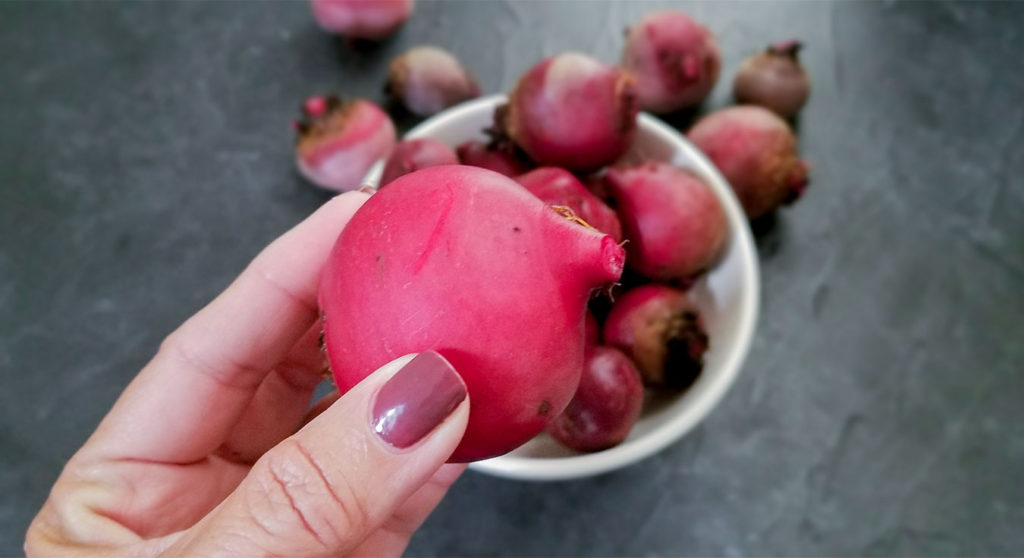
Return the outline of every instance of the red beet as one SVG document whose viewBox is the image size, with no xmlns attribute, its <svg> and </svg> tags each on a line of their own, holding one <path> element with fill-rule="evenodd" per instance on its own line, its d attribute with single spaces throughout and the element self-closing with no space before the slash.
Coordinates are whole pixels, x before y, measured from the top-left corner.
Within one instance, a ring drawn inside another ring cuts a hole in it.
<svg viewBox="0 0 1024 558">
<path fill-rule="evenodd" d="M 578 389 L 567 407 L 548 428 L 548 432 L 557 440 L 571 449 L 584 452 L 595 452 L 615 446 L 624 440 L 637 421 L 641 413 L 644 396 L 643 386 L 639 374 L 631 360 L 618 349 L 596 345 L 586 349 L 585 362 Z"/>
<path fill-rule="evenodd" d="M 623 67 L 635 76 L 637 97 L 642 108 L 653 112 L 664 113 L 697 105 L 705 98 L 714 86 L 720 72 L 721 58 L 717 44 L 712 34 L 704 27 L 683 13 L 672 11 L 658 11 L 645 16 L 628 29 L 622 60 Z"/>
<path fill-rule="evenodd" d="M 614 167 L 609 169 L 605 180 L 614 197 L 625 233 L 629 265 L 640 274 L 658 281 L 686 281 L 710 267 L 718 257 L 727 235 L 727 219 L 719 201 L 709 186 L 699 177 L 690 171 L 663 162 L 648 162 L 632 167 Z"/>
<path fill-rule="evenodd" d="M 771 45 L 763 52 L 747 58 L 740 67 L 735 78 L 733 88 L 735 98 L 740 103 L 764 106 L 785 118 L 791 118 L 796 115 L 806 102 L 810 92 L 810 81 L 804 69 L 799 62 L 797 55 L 803 44 L 795 39 Z"/>
<path fill-rule="evenodd" d="M 754 219 L 775 210 L 779 205 L 791 203 L 799 197 L 808 185 L 809 165 L 798 158 L 796 138 L 787 123 L 774 113 L 760 106 L 746 105 L 723 109 L 712 113 L 700 120 L 688 133 L 689 139 L 709 157 L 731 185 L 749 218 Z"/>
<path fill-rule="evenodd" d="M 583 365 L 586 305 L 591 291 L 619 279 L 625 252 L 612 238 L 566 220 L 508 178 L 494 172 L 461 165 L 434 166 L 402 176 L 372 196 L 345 226 L 323 270 L 320 293 L 326 351 L 339 389 L 343 393 L 376 368 L 404 354 L 434 349 L 451 362 L 467 384 L 472 409 L 464 438 L 452 456 L 453 461 L 476 460 L 503 454 L 533 437 L 564 409 L 575 391 Z"/>
<path fill-rule="evenodd" d="M 448 164 L 458 164 L 458 159 L 454 151 L 446 144 L 438 140 L 426 138 L 399 141 L 385 163 L 380 181 L 381 186 L 386 185 L 398 177 L 420 169 L 432 166 Z"/>
<path fill-rule="evenodd" d="M 547 204 L 569 208 L 573 213 L 587 224 L 611 236 L 618 241 L 623 240 L 622 228 L 616 213 L 587 189 L 573 174 L 564 169 L 556 167 L 541 167 L 515 178 L 516 181 Z"/>
<path fill-rule="evenodd" d="M 533 166 L 522 157 L 516 154 L 514 146 L 504 142 L 493 142 L 487 143 L 471 139 L 457 146 L 456 151 L 461 164 L 488 169 L 510 177 L 516 177 L 530 170 Z"/>
<path fill-rule="evenodd" d="M 579 53 L 566 53 L 546 59 L 531 68 L 520 78 L 511 94 L 501 125 L 508 136 L 534 160 L 543 165 L 558 166 L 574 171 L 594 170 L 611 163 L 626 151 L 636 128 L 637 105 L 635 101 L 633 79 L 628 73 Z"/>
<path fill-rule="evenodd" d="M 419 46 L 392 60 L 389 66 L 388 80 L 386 90 L 400 100 L 410 112 L 422 116 L 428 116 L 461 102 L 479 96 L 480 88 L 475 79 L 451 53 L 433 46 Z"/>
<path fill-rule="evenodd" d="M 394 34 L 405 22 L 413 11 L 415 0 L 312 0 L 312 9 L 317 22 L 323 28 L 328 31 L 342 34 L 351 39 L 381 40 Z"/>
<path fill-rule="evenodd" d="M 396 141 L 396 133 L 392 121 L 379 107 L 369 101 L 362 99 L 343 101 L 336 96 L 315 96 L 307 100 L 303 107 L 303 119 L 294 123 L 298 134 L 296 146 L 296 160 L 299 171 L 314 184 L 329 190 L 344 191 L 358 188 L 372 165 L 389 154 Z"/>
<path fill-rule="evenodd" d="M 615 302 L 605 322 L 603 332 L 605 344 L 618 348 L 632 358 L 646 383 L 653 386 L 664 386 L 675 389 L 687 389 L 699 376 L 703 368 L 703 356 L 708 348 L 709 342 L 697 309 L 684 291 L 663 285 L 649 284 L 631 289 Z"/>
</svg>

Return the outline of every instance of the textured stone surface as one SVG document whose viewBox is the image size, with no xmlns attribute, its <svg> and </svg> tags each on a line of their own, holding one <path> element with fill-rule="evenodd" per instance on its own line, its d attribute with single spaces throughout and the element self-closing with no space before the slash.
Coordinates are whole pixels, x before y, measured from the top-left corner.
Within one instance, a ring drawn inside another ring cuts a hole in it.
<svg viewBox="0 0 1024 558">
<path fill-rule="evenodd" d="M 720 407 L 693 434 L 647 462 L 599 478 L 572 483 L 528 484 L 466 474 L 412 542 L 411 555 L 1003 555 L 1024 553 L 1024 407 L 1024 110 L 1020 52 L 1024 49 L 1024 3 L 743 3 L 676 4 L 706 23 L 721 42 L 725 68 L 709 107 L 728 103 L 730 77 L 742 58 L 774 39 L 802 37 L 814 92 L 799 124 L 803 153 L 814 165 L 811 191 L 760 237 L 764 301 L 759 329 L 744 373 Z M 302 181 L 292 167 L 290 122 L 305 95 L 333 89 L 378 100 L 388 58 L 412 45 L 430 41 L 453 51 L 477 74 L 485 91 L 505 90 L 532 61 L 569 48 L 615 61 L 627 23 L 664 3 L 488 2 L 423 2 L 401 35 L 377 49 L 357 54 L 315 28 L 305 3 L 4 3 L 0 4 L 0 526 L 0 555 L 18 555 L 25 527 L 68 458 L 167 333 L 222 289 L 261 247 L 327 199 Z"/>
</svg>

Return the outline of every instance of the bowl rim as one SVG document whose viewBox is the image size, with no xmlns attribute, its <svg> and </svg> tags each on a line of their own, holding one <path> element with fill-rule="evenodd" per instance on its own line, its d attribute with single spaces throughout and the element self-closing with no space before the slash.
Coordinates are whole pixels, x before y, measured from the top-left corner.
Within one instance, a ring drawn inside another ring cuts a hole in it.
<svg viewBox="0 0 1024 558">
<path fill-rule="evenodd" d="M 670 143 L 687 157 L 690 165 L 706 178 L 722 203 L 743 269 L 741 288 L 749 294 L 742 300 L 735 349 L 726 356 L 719 374 L 706 386 L 701 395 L 659 427 L 638 438 L 600 452 L 562 457 L 541 458 L 505 455 L 468 464 L 470 469 L 502 478 L 533 481 L 550 481 L 580 479 L 612 471 L 648 458 L 681 438 L 703 420 L 722 399 L 738 375 L 749 351 L 758 317 L 760 298 L 760 274 L 754 241 L 746 216 L 728 183 L 711 161 L 681 133 L 650 114 L 639 113 L 638 126 Z M 507 95 L 495 94 L 468 101 L 437 114 L 409 130 L 403 138 L 433 137 L 435 132 L 466 116 L 506 101 Z M 379 178 L 379 167 L 374 174 Z"/>
</svg>

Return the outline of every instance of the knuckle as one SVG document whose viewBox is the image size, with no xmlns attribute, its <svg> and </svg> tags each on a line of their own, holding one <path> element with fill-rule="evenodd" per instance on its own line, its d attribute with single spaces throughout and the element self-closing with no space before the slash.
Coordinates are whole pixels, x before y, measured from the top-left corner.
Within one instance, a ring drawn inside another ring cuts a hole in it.
<svg viewBox="0 0 1024 558">
<path fill-rule="evenodd" d="M 265 456 L 265 481 L 262 486 L 269 498 L 269 504 L 274 508 L 272 517 L 306 533 L 309 537 L 325 548 L 334 549 L 344 545 L 347 540 L 356 538 L 367 529 L 370 523 L 370 515 L 358 496 L 356 488 L 344 474 L 333 473 L 329 476 L 314 456 L 298 440 L 288 439 Z"/>
</svg>

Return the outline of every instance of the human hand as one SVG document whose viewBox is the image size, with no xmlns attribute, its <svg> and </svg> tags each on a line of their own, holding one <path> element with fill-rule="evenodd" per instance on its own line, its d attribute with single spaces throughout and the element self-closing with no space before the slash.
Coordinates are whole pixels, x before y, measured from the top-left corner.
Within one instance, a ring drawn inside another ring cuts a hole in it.
<svg viewBox="0 0 1024 558">
<path fill-rule="evenodd" d="M 444 464 L 464 433 L 469 410 L 464 383 L 436 352 L 403 358 L 382 367 L 339 399 L 336 393 L 309 410 L 309 402 L 326 366 L 318 345 L 319 330 L 317 295 L 320 272 L 337 235 L 368 196 L 355 192 L 338 196 L 265 249 L 225 291 L 166 339 L 153 359 L 143 368 L 82 448 L 70 459 L 28 532 L 25 547 L 28 555 L 82 554 L 121 551 L 135 555 L 398 555 L 465 466 Z M 407 382 L 413 375 L 418 379 L 413 388 Z"/>
</svg>

